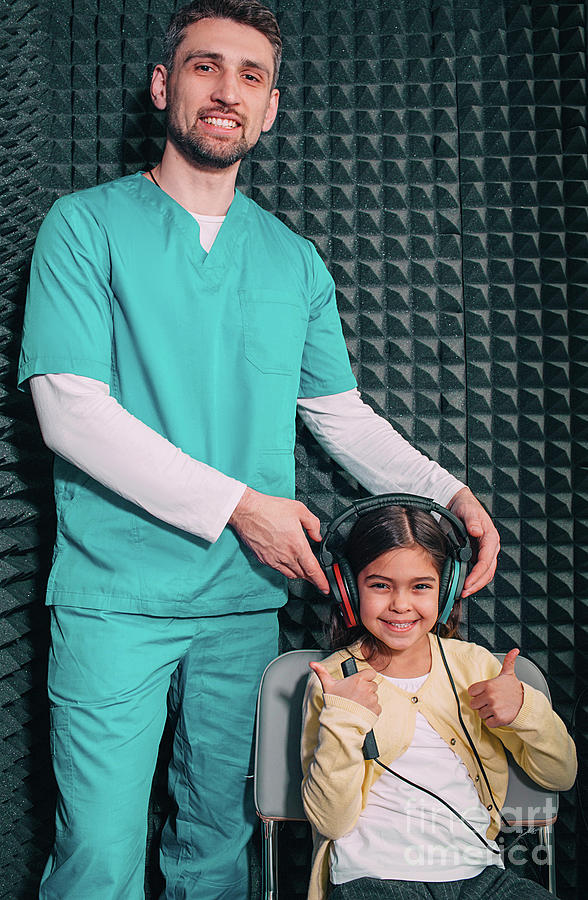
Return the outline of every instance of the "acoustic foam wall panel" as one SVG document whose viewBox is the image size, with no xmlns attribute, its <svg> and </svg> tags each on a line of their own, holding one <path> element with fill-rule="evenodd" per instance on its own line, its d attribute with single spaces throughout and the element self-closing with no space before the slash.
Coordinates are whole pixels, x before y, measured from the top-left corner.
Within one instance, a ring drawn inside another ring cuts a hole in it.
<svg viewBox="0 0 588 900">
<path fill-rule="evenodd" d="M 547 671 L 557 709 L 569 718 L 575 697 L 586 683 L 588 484 L 586 460 L 588 399 L 585 4 L 536 0 L 279 0 L 275 6 L 285 35 L 279 123 L 242 166 L 240 185 L 256 200 L 313 240 L 335 276 L 346 339 L 363 395 L 419 447 L 469 483 L 494 512 L 504 546 L 495 583 L 468 605 L 465 628 L 470 638 L 503 651 L 516 644 Z M 151 110 L 146 86 L 173 3 L 165 0 L 12 0 L 0 13 L 0 46 L 5 69 L 1 174 L 2 359 L 4 404 L 0 567 L 1 824 L 0 897 L 32 898 L 51 836 L 53 789 L 49 767 L 44 690 L 47 620 L 41 601 L 51 544 L 50 461 L 40 441 L 29 400 L 13 390 L 28 261 L 38 226 L 54 197 L 155 163 L 163 147 L 164 123 Z M 297 449 L 299 495 L 326 521 L 362 490 L 329 462 L 302 427 Z M 298 584 L 281 616 L 283 649 L 323 644 L 329 605 Z M 573 794 L 564 796 L 557 828 L 559 895 L 579 898 L 586 869 Z M 307 831 L 296 826 L 285 833 L 282 871 L 286 898 L 303 897 L 308 849 Z M 157 896 L 156 837 L 165 807 L 164 770 L 160 765 L 151 816 L 147 896 Z M 578 749 L 586 760 L 586 706 L 578 710 Z"/>
</svg>

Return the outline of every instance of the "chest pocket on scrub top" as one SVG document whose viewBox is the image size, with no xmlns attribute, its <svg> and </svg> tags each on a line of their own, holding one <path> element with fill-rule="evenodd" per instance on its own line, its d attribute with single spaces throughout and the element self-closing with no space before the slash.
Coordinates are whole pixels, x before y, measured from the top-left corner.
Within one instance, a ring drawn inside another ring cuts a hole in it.
<svg viewBox="0 0 588 900">
<path fill-rule="evenodd" d="M 263 374 L 299 375 L 303 348 L 307 327 L 307 317 L 305 305 L 295 294 L 282 292 L 272 289 L 263 289 L 252 291 L 240 291 L 239 294 L 244 340 L 245 357 Z"/>
</svg>

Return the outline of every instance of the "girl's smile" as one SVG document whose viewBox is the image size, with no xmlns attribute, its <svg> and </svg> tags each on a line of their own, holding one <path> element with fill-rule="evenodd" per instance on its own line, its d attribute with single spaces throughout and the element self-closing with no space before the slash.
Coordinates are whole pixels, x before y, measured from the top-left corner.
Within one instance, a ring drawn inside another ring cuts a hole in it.
<svg viewBox="0 0 588 900">
<path fill-rule="evenodd" d="M 398 548 L 383 553 L 360 571 L 357 579 L 360 601 L 361 623 L 390 651 L 380 659 L 386 668 L 375 667 L 389 675 L 409 668 L 411 674 L 423 674 L 429 670 L 430 656 L 428 635 L 434 626 L 438 615 L 439 575 L 429 552 L 418 546 Z"/>
</svg>

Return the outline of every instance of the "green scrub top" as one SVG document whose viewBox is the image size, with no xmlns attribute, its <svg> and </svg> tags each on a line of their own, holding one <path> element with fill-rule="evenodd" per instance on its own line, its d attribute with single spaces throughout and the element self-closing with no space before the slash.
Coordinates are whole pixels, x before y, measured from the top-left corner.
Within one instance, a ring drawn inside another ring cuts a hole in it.
<svg viewBox="0 0 588 900">
<path fill-rule="evenodd" d="M 34 374 L 66 372 L 101 380 L 125 409 L 193 457 L 266 494 L 293 498 L 296 399 L 344 392 L 355 386 L 336 308 L 333 281 L 311 243 L 297 235 L 238 191 L 209 254 L 202 249 L 194 217 L 140 173 L 57 200 L 40 229 L 32 262 L 19 372 L 20 385 Z M 214 544 L 158 520 L 58 457 L 55 463 L 57 538 L 47 594 L 47 603 L 175 616 L 203 615 L 277 607 L 285 600 L 285 578 L 259 562 L 228 527 Z"/>
</svg>

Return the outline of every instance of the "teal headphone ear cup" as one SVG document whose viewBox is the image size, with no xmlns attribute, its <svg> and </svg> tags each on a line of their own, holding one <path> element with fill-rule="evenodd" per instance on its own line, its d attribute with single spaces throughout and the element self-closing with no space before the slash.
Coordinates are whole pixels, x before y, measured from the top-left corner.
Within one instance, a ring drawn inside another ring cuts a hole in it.
<svg viewBox="0 0 588 900">
<path fill-rule="evenodd" d="M 453 603 L 449 609 L 445 609 L 449 598 L 449 591 L 453 580 L 454 562 L 452 556 L 447 556 L 440 576 L 439 591 L 439 601 L 438 605 L 439 613 L 439 621 L 445 622 L 451 611 Z"/>
<path fill-rule="evenodd" d="M 359 608 L 360 606 L 359 595 L 355 578 L 349 563 L 343 556 L 339 560 L 339 566 L 340 572 L 348 598 L 349 604 L 355 618 L 355 624 L 359 625 L 361 621 Z"/>
</svg>

